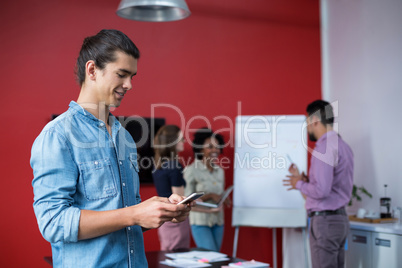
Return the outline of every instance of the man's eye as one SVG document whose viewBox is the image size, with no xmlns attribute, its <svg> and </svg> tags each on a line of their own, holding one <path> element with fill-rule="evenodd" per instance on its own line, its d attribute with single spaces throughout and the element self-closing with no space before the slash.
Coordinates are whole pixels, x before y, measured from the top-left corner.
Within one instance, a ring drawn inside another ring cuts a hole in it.
<svg viewBox="0 0 402 268">
<path fill-rule="evenodd" d="M 124 78 L 124 75 L 117 73 L 118 77 L 120 78 Z"/>
</svg>

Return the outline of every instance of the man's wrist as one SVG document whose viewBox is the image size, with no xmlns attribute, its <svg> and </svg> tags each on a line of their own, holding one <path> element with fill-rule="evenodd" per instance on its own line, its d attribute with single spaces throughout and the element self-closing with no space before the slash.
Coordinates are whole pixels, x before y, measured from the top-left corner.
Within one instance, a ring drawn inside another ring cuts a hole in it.
<svg viewBox="0 0 402 268">
<path fill-rule="evenodd" d="M 125 220 L 124 219 L 124 224 L 126 227 L 130 226 L 137 225 L 135 214 L 135 208 L 132 206 L 125 208 L 122 209 L 123 213 L 123 215 L 122 215 Z"/>
<path fill-rule="evenodd" d="M 300 190 L 301 186 L 302 188 L 303 181 L 302 180 L 298 180 L 296 183 L 295 188 Z"/>
</svg>

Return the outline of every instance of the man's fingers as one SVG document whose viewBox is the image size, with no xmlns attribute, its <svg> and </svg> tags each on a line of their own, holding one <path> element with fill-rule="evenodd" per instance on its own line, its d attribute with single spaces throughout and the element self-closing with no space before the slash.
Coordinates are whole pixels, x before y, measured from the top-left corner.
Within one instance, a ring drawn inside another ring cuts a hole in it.
<svg viewBox="0 0 402 268">
<path fill-rule="evenodd" d="M 184 197 L 177 194 L 173 194 L 167 199 L 171 202 L 170 203 L 176 204 L 183 200 L 184 198 Z"/>
</svg>

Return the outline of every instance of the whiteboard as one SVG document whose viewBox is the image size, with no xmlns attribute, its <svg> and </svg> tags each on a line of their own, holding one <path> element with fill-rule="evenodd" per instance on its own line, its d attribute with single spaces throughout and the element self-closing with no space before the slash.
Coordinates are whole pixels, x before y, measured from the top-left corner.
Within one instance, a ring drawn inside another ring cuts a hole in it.
<svg viewBox="0 0 402 268">
<path fill-rule="evenodd" d="M 286 177 L 291 161 L 296 164 L 301 172 L 304 171 L 307 175 L 307 133 L 304 115 L 278 115 L 274 116 L 236 116 L 235 137 L 234 170 L 233 210 L 232 225 L 237 226 L 274 227 L 306 227 L 306 220 L 305 201 L 299 190 L 288 191 L 287 187 L 283 186 L 283 181 Z"/>
</svg>

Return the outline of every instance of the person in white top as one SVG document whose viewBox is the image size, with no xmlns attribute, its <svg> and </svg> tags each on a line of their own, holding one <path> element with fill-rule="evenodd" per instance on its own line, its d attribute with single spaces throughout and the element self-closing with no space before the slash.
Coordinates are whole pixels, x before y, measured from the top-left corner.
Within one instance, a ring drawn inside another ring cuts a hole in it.
<svg viewBox="0 0 402 268">
<path fill-rule="evenodd" d="M 217 164 L 218 156 L 221 154 L 224 143 L 223 137 L 219 134 L 214 133 L 211 129 L 202 128 L 195 133 L 192 145 L 196 160 L 184 170 L 184 178 L 186 181 L 185 196 L 195 192 L 206 192 L 200 199 L 204 202 L 212 202 L 216 203 L 220 200 L 225 187 L 225 178 L 223 169 Z M 207 209 L 194 207 L 190 215 L 190 222 L 193 239 L 198 247 L 215 251 L 219 251 L 222 245 L 224 230 L 224 216 L 222 207 Z M 229 199 L 227 199 L 225 204 L 230 205 Z"/>
</svg>

